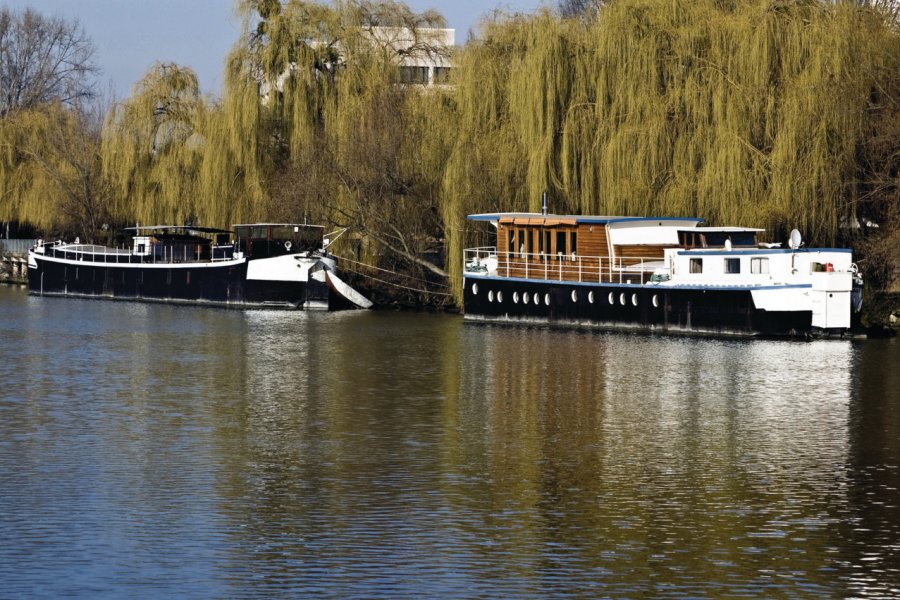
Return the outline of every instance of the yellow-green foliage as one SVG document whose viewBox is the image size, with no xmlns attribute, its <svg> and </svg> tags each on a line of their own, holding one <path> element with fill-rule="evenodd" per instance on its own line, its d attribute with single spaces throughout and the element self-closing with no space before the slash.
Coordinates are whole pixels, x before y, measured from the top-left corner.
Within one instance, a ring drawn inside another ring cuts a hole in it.
<svg viewBox="0 0 900 600">
<path fill-rule="evenodd" d="M 452 118 L 446 114 L 443 96 L 399 86 L 399 59 L 406 46 L 392 44 L 391 32 L 405 31 L 423 52 L 433 50 L 419 32 L 424 27 L 443 26 L 443 20 L 435 13 L 414 14 L 403 3 L 357 1 L 326 4 L 294 0 L 283 3 L 264 1 L 245 3 L 243 10 L 262 16 L 254 30 L 247 29 L 232 53 L 230 76 L 224 103 L 245 91 L 247 75 L 239 75 L 234 67 L 254 73 L 259 85 L 257 112 L 253 113 L 251 98 L 238 114 L 253 117 L 233 129 L 254 132 L 254 143 L 259 145 L 256 175 L 263 189 L 273 194 L 272 211 L 285 218 L 309 217 L 329 225 L 350 226 L 378 244 L 362 248 L 372 259 L 376 248 L 390 245 L 416 256 L 420 251 L 408 244 L 432 236 L 441 225 L 423 226 L 420 213 L 434 214 L 439 197 L 437 193 L 450 138 L 440 128 L 452 128 Z"/>
<path fill-rule="evenodd" d="M 448 272 L 459 293 L 462 247 L 483 241 L 468 236 L 464 215 L 476 212 L 539 209 L 542 191 L 548 191 L 554 213 L 701 216 L 709 223 L 799 229 L 815 243 L 830 243 L 861 206 L 872 214 L 873 199 L 898 198 L 896 134 L 900 120 L 900 36 L 896 27 L 867 3 L 804 0 L 617 0 L 604 3 L 595 18 L 563 19 L 546 10 L 529 16 L 496 16 L 481 23 L 480 34 L 453 58 L 452 89 L 428 92 L 398 84 L 399 51 L 378 27 L 407 29 L 423 51 L 431 50 L 420 30 L 444 24 L 436 13 L 417 14 L 395 1 L 343 0 L 329 4 L 299 0 L 245 0 L 238 5 L 246 26 L 226 61 L 224 95 L 216 103 L 201 95 L 193 71 L 173 65 L 155 65 L 129 98 L 111 110 L 104 133 L 103 166 L 119 204 L 108 208 L 120 218 L 144 223 L 193 221 L 213 225 L 260 220 L 305 218 L 328 225 L 352 226 L 364 238 L 361 250 L 370 257 L 392 252 L 412 264 L 444 236 Z M 51 225 L 59 212 L 60 180 L 47 175 L 48 140 L 68 122 L 59 110 L 14 114 L 0 121 L 0 218 Z M 65 173 L 65 161 L 54 160 L 56 173 Z"/>
<path fill-rule="evenodd" d="M 202 135 L 205 109 L 200 93 L 196 75 L 191 70 L 171 64 L 156 64 L 136 86 L 131 97 L 111 110 L 104 136 L 104 168 L 116 189 L 122 213 L 142 224 L 179 223 L 206 216 L 204 203 L 198 202 L 196 176 L 206 141 Z"/>
<path fill-rule="evenodd" d="M 54 102 L 37 109 L 12 112 L 0 121 L 0 221 L 12 220 L 25 221 L 43 228 L 59 226 L 82 226 L 92 233 L 93 228 L 101 225 L 92 221 L 106 214 L 105 198 L 97 183 L 99 176 L 99 141 L 96 129 L 90 127 L 84 115 Z"/>
<path fill-rule="evenodd" d="M 457 258 L 464 243 L 460 233 L 465 213 L 487 210 L 537 210 L 542 190 L 549 190 L 553 211 L 598 214 L 699 216 L 714 224 L 801 228 L 808 237 L 825 244 L 833 240 L 841 223 L 854 216 L 858 191 L 856 150 L 864 140 L 870 93 L 881 85 L 879 78 L 897 76 L 878 68 L 896 48 L 897 31 L 871 10 L 852 3 L 782 0 L 760 0 L 736 3 L 717 1 L 619 0 L 604 4 L 596 20 L 563 20 L 544 12 L 530 17 L 496 18 L 484 24 L 481 37 L 467 46 L 456 64 L 460 133 L 444 178 L 444 214 L 448 227 L 448 255 Z M 456 284 L 460 275 L 458 261 L 450 263 Z"/>
</svg>

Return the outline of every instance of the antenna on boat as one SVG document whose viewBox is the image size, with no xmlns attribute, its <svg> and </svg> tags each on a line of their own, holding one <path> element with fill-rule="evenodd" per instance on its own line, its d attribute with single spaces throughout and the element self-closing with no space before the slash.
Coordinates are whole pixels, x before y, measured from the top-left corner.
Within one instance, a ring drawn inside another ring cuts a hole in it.
<svg viewBox="0 0 900 600">
<path fill-rule="evenodd" d="M 802 237 L 800 233 L 797 229 L 793 229 L 790 234 L 789 247 L 794 250 L 798 249 L 802 244 Z"/>
<path fill-rule="evenodd" d="M 548 214 L 548 208 L 547 193 L 545 189 L 542 194 L 542 205 L 541 214 L 545 216 Z"/>
</svg>

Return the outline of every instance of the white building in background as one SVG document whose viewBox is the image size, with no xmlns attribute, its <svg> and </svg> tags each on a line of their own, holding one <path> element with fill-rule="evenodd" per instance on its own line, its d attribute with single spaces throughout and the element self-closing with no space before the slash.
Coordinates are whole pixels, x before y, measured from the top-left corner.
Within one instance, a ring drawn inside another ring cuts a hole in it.
<svg viewBox="0 0 900 600">
<path fill-rule="evenodd" d="M 419 84 L 427 86 L 444 85 L 448 83 L 451 66 L 451 53 L 455 43 L 455 29 L 422 28 L 418 30 L 418 41 L 408 28 L 375 27 L 371 30 L 374 40 L 380 45 L 390 46 L 395 52 L 398 58 L 401 82 L 405 84 Z"/>
<path fill-rule="evenodd" d="M 372 27 L 366 33 L 371 36 L 373 45 L 391 49 L 396 60 L 400 82 L 406 85 L 421 85 L 427 88 L 447 85 L 452 67 L 451 56 L 455 43 L 455 29 L 433 28 L 422 28 L 417 30 L 418 40 L 409 28 L 382 27 Z M 285 80 L 299 68 L 296 63 L 292 63 L 273 83 L 263 82 L 260 86 L 260 94 L 263 103 L 267 104 L 273 88 L 277 91 L 283 91 Z M 342 55 L 339 61 L 345 61 Z"/>
</svg>

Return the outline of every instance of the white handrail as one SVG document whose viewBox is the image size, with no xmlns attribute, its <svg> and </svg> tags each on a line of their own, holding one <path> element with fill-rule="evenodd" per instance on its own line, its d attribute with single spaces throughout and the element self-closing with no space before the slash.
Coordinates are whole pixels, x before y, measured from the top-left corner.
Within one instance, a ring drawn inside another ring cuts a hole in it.
<svg viewBox="0 0 900 600">
<path fill-rule="evenodd" d="M 509 277 L 519 277 L 548 280 L 588 282 L 626 282 L 630 276 L 635 279 L 634 283 L 644 283 L 653 273 L 664 270 L 671 275 L 671 268 L 664 263 L 664 258 L 650 259 L 645 256 L 620 256 L 613 258 L 606 256 L 559 255 L 555 256 L 543 253 L 499 252 L 493 246 L 464 249 L 464 267 L 471 271 L 473 266 L 478 265 L 488 257 L 498 260 L 498 275 Z"/>
</svg>

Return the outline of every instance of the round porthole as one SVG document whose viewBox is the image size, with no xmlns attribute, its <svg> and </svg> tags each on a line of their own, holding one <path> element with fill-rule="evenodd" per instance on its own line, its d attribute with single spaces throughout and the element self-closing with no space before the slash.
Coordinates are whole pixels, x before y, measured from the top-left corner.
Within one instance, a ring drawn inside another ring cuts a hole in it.
<svg viewBox="0 0 900 600">
<path fill-rule="evenodd" d="M 497 294 L 497 301 L 498 303 L 502 303 L 503 299 L 503 296 L 502 291 L 498 291 Z"/>
<path fill-rule="evenodd" d="M 610 292 L 608 296 L 608 301 L 610 305 L 613 305 L 615 301 L 614 298 L 614 293 L 612 292 Z"/>
<path fill-rule="evenodd" d="M 545 293 L 544 296 L 544 302 L 546 306 L 550 306 L 550 297 L 549 293 Z"/>
<path fill-rule="evenodd" d="M 524 292 L 522 298 L 523 304 L 527 304 L 529 303 L 529 299 L 530 297 L 528 292 Z"/>
<path fill-rule="evenodd" d="M 519 301 L 519 294 L 518 292 L 514 292 L 513 295 L 513 302 L 517 304 Z"/>
<path fill-rule="evenodd" d="M 653 306 L 658 308 L 659 306 L 659 304 L 658 295 L 654 294 L 652 298 L 652 302 Z"/>
<path fill-rule="evenodd" d="M 571 298 L 572 302 L 577 302 L 578 298 L 577 290 L 572 290 L 571 294 Z"/>
<path fill-rule="evenodd" d="M 621 293 L 619 297 L 619 301 L 620 305 L 624 306 L 626 303 L 626 297 L 625 293 Z"/>
<path fill-rule="evenodd" d="M 477 283 L 473 283 L 471 288 L 472 290 L 473 295 L 477 295 L 478 293 L 478 285 Z"/>
<path fill-rule="evenodd" d="M 489 302 L 493 302 L 494 300 L 494 294 L 492 290 L 490 290 L 487 297 Z"/>
<path fill-rule="evenodd" d="M 592 291 L 590 291 L 588 295 L 588 297 L 589 303 L 593 304 L 595 300 L 594 292 Z"/>
<path fill-rule="evenodd" d="M 631 301 L 633 306 L 638 306 L 638 297 L 636 293 L 634 293 L 633 295 L 632 293 Z"/>
</svg>

